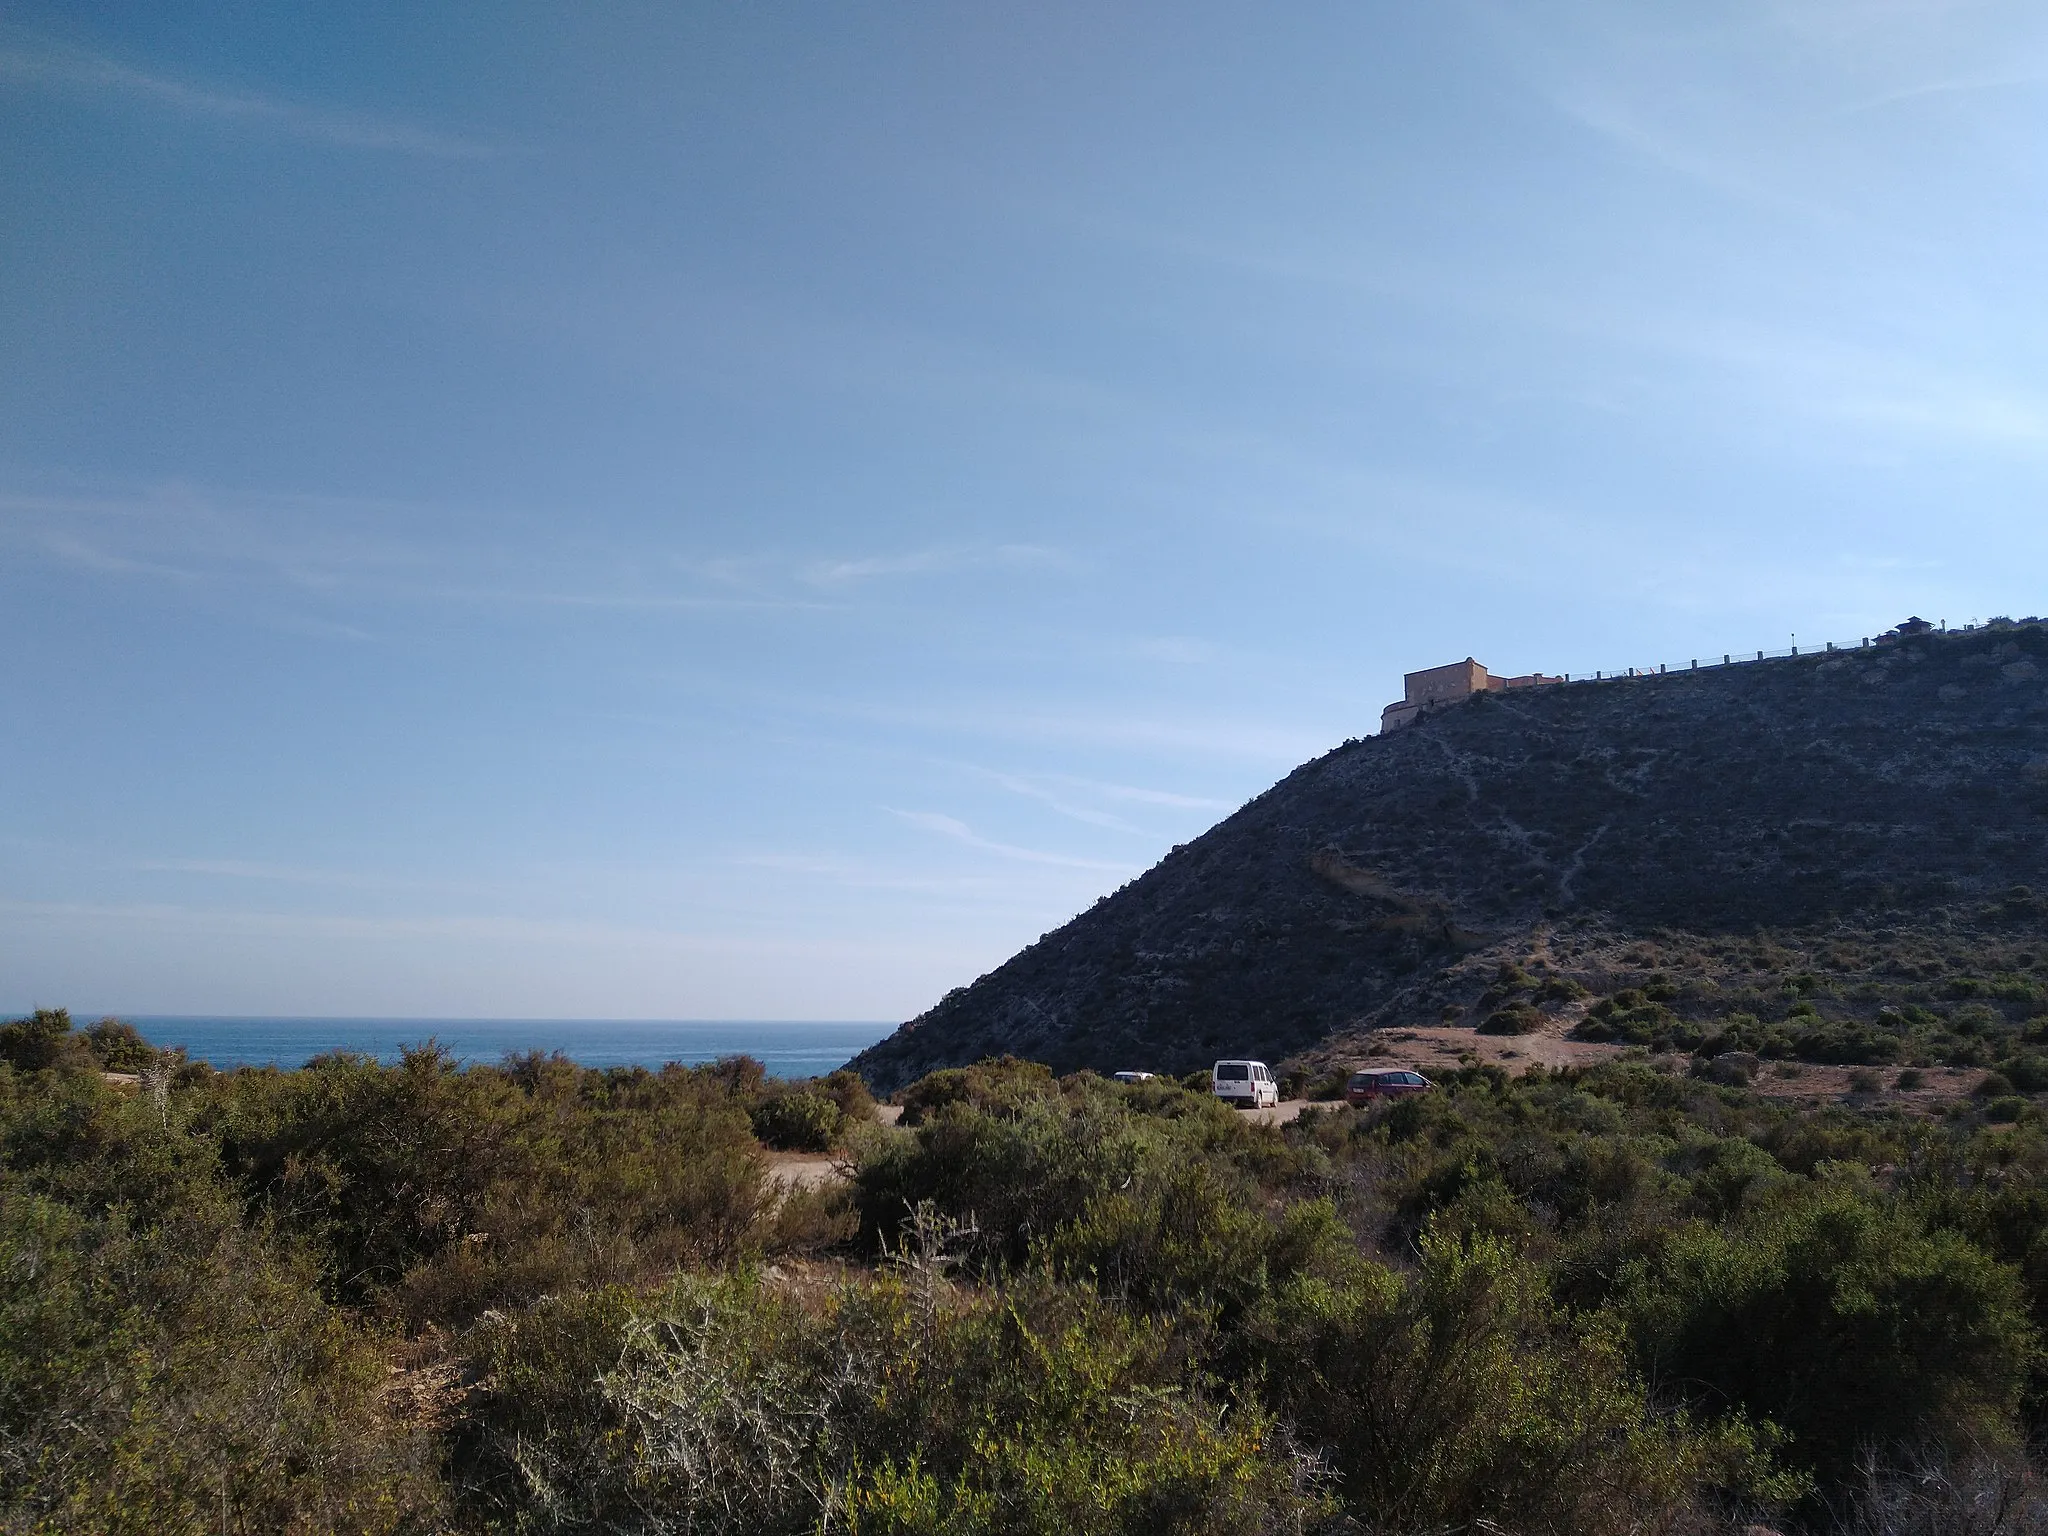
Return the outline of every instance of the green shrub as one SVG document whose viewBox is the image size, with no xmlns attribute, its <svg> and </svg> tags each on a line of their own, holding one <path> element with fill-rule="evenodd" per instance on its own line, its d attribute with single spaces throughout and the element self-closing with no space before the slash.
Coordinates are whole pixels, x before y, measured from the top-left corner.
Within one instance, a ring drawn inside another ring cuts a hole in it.
<svg viewBox="0 0 2048 1536">
<path fill-rule="evenodd" d="M 1789 1457 L 1831 1485 L 1849 1479 L 1866 1447 L 1926 1444 L 1965 1449 L 2012 1443 L 2022 1386 L 2037 1346 L 2015 1275 L 1974 1246 L 1949 1232 L 1925 1233 L 1854 1185 L 1824 1184 L 1750 1212 L 1728 1230 L 1697 1224 L 1674 1231 L 1653 1258 L 1633 1263 L 1624 1281 L 1625 1306 L 1647 1370 L 1710 1411 L 1726 1403 L 1790 1431 Z"/>
<path fill-rule="evenodd" d="M 2048 1091 L 2048 1056 L 2033 1052 L 2026 1052 L 2008 1058 L 1999 1064 L 1998 1071 L 2018 1093 L 2033 1094 Z"/>
<path fill-rule="evenodd" d="M 837 1181 L 817 1186 L 798 1185 L 784 1189 L 759 1237 L 764 1253 L 775 1256 L 809 1255 L 846 1246 L 859 1232 L 859 1218 L 851 1189 Z"/>
<path fill-rule="evenodd" d="M 1572 1032 L 1579 1038 L 1661 1048 L 1694 1049 L 1707 1039 L 1707 1030 L 1680 1019 L 1664 1002 L 1648 997 L 1637 989 L 1625 989 L 1612 997 L 1596 1002 Z"/>
<path fill-rule="evenodd" d="M 118 1211 L 144 1227 L 191 1210 L 215 1206 L 228 1197 L 217 1181 L 217 1150 L 205 1136 L 193 1134 L 188 1104 L 112 1089 L 93 1071 L 18 1076 L 0 1070 L 0 1183 L 56 1199 L 84 1216 L 97 1218 Z"/>
<path fill-rule="evenodd" d="M 876 1120 L 876 1102 L 866 1083 L 856 1072 L 842 1068 L 812 1083 L 813 1091 L 822 1093 L 837 1105 L 844 1120 L 851 1125 Z"/>
<path fill-rule="evenodd" d="M 1043 1065 L 1009 1057 L 987 1059 L 965 1068 L 951 1068 L 933 1072 L 909 1087 L 899 1096 L 903 1110 L 900 1125 L 916 1127 L 950 1104 L 965 1104 L 984 1109 L 1006 1110 L 1054 1093 L 1055 1085 L 1051 1071 Z"/>
<path fill-rule="evenodd" d="M 26 1017 L 0 1025 L 0 1061 L 20 1072 L 39 1072 L 62 1066 L 88 1070 L 96 1065 L 83 1040 L 73 1033 L 70 1016 L 66 1010 L 38 1009 Z"/>
<path fill-rule="evenodd" d="M 84 1033 L 84 1042 L 102 1070 L 116 1072 L 137 1073 L 158 1064 L 164 1055 L 149 1044 L 133 1026 L 114 1018 L 105 1018 L 91 1025 Z"/>
<path fill-rule="evenodd" d="M 1348 1068 L 1339 1068 L 1317 1073 L 1304 1068 L 1294 1068 L 1282 1074 L 1280 1086 L 1283 1099 L 1297 1099 L 1324 1103 L 1342 1100 L 1351 1074 Z"/>
<path fill-rule="evenodd" d="M 1458 1241 L 1434 1230 L 1422 1240 L 1420 1272 L 1406 1284 L 1381 1271 L 1343 1288 L 1306 1284 L 1282 1292 L 1269 1323 L 1273 1354 L 1289 1363 L 1268 1380 L 1276 1406 L 1314 1442 L 1329 1446 L 1345 1503 L 1374 1531 L 1484 1529 L 1484 1522 L 1512 1519 L 1514 1530 L 1551 1536 L 1597 1536 L 1671 1527 L 1704 1485 L 1719 1484 L 1747 1495 L 1784 1496 L 1797 1487 L 1771 1474 L 1766 1441 L 1736 1422 L 1708 1431 L 1654 1414 L 1611 1321 L 1578 1321 L 1553 1303 L 1539 1271 L 1496 1237 Z"/>
<path fill-rule="evenodd" d="M 1716 1138 L 1692 1144 L 1668 1158 L 1675 1171 L 1683 1171 L 1688 1176 L 1687 1212 L 1718 1221 L 1733 1217 L 1774 1190 L 1789 1182 L 1790 1176 L 1770 1153 L 1748 1140 L 1736 1138 Z"/>
<path fill-rule="evenodd" d="M 1791 1030 L 1792 1053 L 1803 1060 L 1832 1064 L 1884 1065 L 1898 1062 L 1904 1043 L 1895 1035 L 1860 1024 L 1827 1022 L 1815 1018 Z"/>
<path fill-rule="evenodd" d="M 1032 1243 L 1081 1216 L 1094 1199 L 1128 1188 L 1139 1175 L 1167 1165 L 1168 1149 L 1163 1130 L 1138 1120 L 1121 1107 L 1098 1102 L 1028 1101 L 1012 1113 L 990 1113 L 953 1099 L 941 1113 L 923 1120 L 913 1136 L 877 1142 L 864 1150 L 853 1175 L 866 1238 L 876 1249 L 893 1243 L 899 1227 L 915 1209 L 929 1201 L 945 1214 L 975 1224 L 979 1259 L 1021 1263 L 1029 1256 Z"/>
<path fill-rule="evenodd" d="M 1299 1179 L 1326 1161 L 1320 1151 L 1243 1120 L 1211 1095 L 1190 1093 L 1168 1084 L 1117 1085 L 1091 1075 L 1076 1075 L 1048 1096 L 997 1101 L 987 1109 L 956 1100 L 920 1124 L 911 1135 L 877 1139 L 861 1147 L 854 1178 L 866 1240 L 875 1250 L 890 1245 L 908 1214 L 928 1202 L 945 1215 L 974 1223 L 976 1264 L 1021 1264 L 1059 1230 L 1082 1219 L 1096 1203 L 1119 1195 L 1152 1210 L 1154 1197 L 1184 1186 L 1191 1165 L 1202 1164 L 1241 1200 L 1255 1204 L 1258 1189 Z"/>
<path fill-rule="evenodd" d="M 596 1073 L 540 1057 L 465 1071 L 432 1047 L 408 1051 L 395 1068 L 345 1054 L 320 1058 L 301 1071 L 232 1073 L 208 1102 L 205 1127 L 218 1137 L 224 1164 L 255 1203 L 320 1257 L 332 1298 L 393 1305 L 415 1322 L 452 1322 L 552 1291 L 664 1274 L 681 1262 L 725 1264 L 749 1252 L 771 1201 L 762 1158 L 734 1092 L 731 1063 L 696 1071 Z"/>
<path fill-rule="evenodd" d="M 1245 1179 L 1230 1177 L 1212 1162 L 1192 1160 L 1170 1163 L 1133 1182 L 1132 1190 L 1099 1191 L 1072 1220 L 1057 1226 L 1034 1250 L 1058 1274 L 1086 1281 L 1132 1309 L 1169 1316 L 1194 1306 L 1220 1306 L 1231 1321 L 1254 1303 L 1274 1277 L 1282 1245 Z M 1291 1223 L 1311 1218 L 1312 1207 L 1296 1206 L 1288 1213 Z M 1317 1248 L 1312 1241 L 1288 1256 L 1307 1259 Z"/>
<path fill-rule="evenodd" d="M 1546 1020 L 1540 1011 L 1525 1004 L 1517 1004 L 1491 1012 L 1476 1028 L 1479 1034 L 1519 1036 L 1533 1033 L 1541 1029 Z"/>
<path fill-rule="evenodd" d="M 669 1529 L 751 1536 L 795 1536 L 820 1530 L 1097 1536 L 1133 1531 L 1210 1536 L 1285 1528 L 1323 1511 L 1295 1490 L 1265 1413 L 1247 1404 L 1230 1413 L 1189 1385 L 1170 1330 L 1134 1324 L 1081 1293 L 1035 1283 L 993 1292 L 958 1291 L 939 1277 L 924 1254 L 905 1282 L 859 1278 L 812 1302 L 748 1281 L 684 1281 L 645 1309 L 620 1294 L 544 1305 L 488 1326 L 477 1344 L 486 1376 L 456 1458 L 459 1485 L 507 1527 L 646 1529 L 644 1511 L 659 1510 Z"/>
<path fill-rule="evenodd" d="M 234 1225 L 231 1211 L 217 1203 L 138 1232 L 118 1216 L 91 1220 L 41 1197 L 0 1192 L 0 1503 L 8 1529 L 150 1535 L 165 1531 L 396 1531 L 433 1524 L 441 1506 L 428 1444 L 390 1426 L 376 1401 L 387 1372 L 375 1349 L 321 1303 L 308 1280 Z"/>
<path fill-rule="evenodd" d="M 812 1153 L 828 1151 L 837 1142 L 845 1123 L 845 1115 L 837 1101 L 820 1093 L 801 1089 L 767 1098 L 749 1112 L 753 1134 L 764 1144 L 780 1150 Z"/>
</svg>

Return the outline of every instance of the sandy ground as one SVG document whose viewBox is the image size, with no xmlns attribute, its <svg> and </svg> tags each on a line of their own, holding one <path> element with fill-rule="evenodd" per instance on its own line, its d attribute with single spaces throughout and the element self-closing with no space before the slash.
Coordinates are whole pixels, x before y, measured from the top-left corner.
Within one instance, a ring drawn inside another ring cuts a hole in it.
<svg viewBox="0 0 2048 1536">
<path fill-rule="evenodd" d="M 1908 1091 L 1893 1087 L 1900 1070 L 1894 1067 L 1868 1069 L 1795 1063 L 1766 1063 L 1749 1087 L 1763 1096 L 1810 1106 L 1831 1103 L 1847 1103 L 1863 1107 L 1893 1106 L 1929 1111 L 1972 1094 L 1987 1074 L 1983 1069 L 1921 1068 L 1922 1086 Z M 1881 1087 L 1874 1093 L 1857 1091 L 1851 1077 L 1862 1071 L 1875 1071 Z"/>
<path fill-rule="evenodd" d="M 1370 1038 L 1384 1050 L 1361 1057 L 1360 1065 L 1411 1067 L 1421 1072 L 1454 1068 L 1467 1056 L 1520 1072 L 1537 1063 L 1549 1068 L 1588 1066 L 1623 1055 L 1623 1046 L 1565 1038 L 1568 1020 L 1544 1032 L 1522 1036 L 1486 1036 L 1462 1027 L 1387 1028 Z M 1921 1086 L 1908 1091 L 1893 1087 L 1900 1069 L 1765 1062 L 1749 1087 L 1768 1098 L 1810 1106 L 1844 1102 L 1861 1107 L 1895 1106 L 1930 1112 L 1973 1093 L 1986 1074 L 1982 1069 L 1923 1068 Z M 1694 1062 L 1686 1055 L 1653 1058 L 1653 1064 L 1676 1075 L 1689 1075 Z M 1875 1070 L 1880 1086 L 1876 1092 L 1860 1091 L 1853 1082 L 1857 1074 Z"/>
<path fill-rule="evenodd" d="M 845 1178 L 845 1165 L 836 1153 L 815 1154 L 771 1152 L 768 1156 L 770 1178 L 790 1189 L 824 1187 Z M 904 1112 L 901 1106 L 883 1104 L 876 1107 L 877 1120 L 884 1125 L 895 1126 Z"/>
<path fill-rule="evenodd" d="M 1284 1124 L 1296 1118 L 1307 1105 L 1307 1100 L 1284 1100 L 1275 1106 L 1242 1112 L 1247 1119 L 1267 1124 Z"/>
<path fill-rule="evenodd" d="M 844 1165 L 832 1154 L 770 1153 L 769 1158 L 769 1177 L 786 1189 L 821 1188 L 845 1179 Z"/>
<path fill-rule="evenodd" d="M 1371 1036 L 1371 1046 L 1359 1065 L 1411 1067 L 1426 1074 L 1433 1068 L 1454 1068 L 1467 1056 L 1520 1071 L 1535 1063 L 1549 1068 L 1588 1066 L 1619 1054 L 1616 1046 L 1567 1038 L 1564 1032 L 1570 1025 L 1562 1022 L 1550 1030 L 1522 1036 L 1482 1035 L 1467 1027 L 1445 1026 L 1382 1029 Z"/>
</svg>

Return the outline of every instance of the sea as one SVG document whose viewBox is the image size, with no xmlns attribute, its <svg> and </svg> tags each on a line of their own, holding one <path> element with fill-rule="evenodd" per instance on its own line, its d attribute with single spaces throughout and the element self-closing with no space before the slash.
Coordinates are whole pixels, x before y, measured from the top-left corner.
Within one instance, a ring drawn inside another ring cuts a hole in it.
<svg viewBox="0 0 2048 1536">
<path fill-rule="evenodd" d="M 697 1065 L 735 1054 L 755 1057 L 775 1077 L 789 1079 L 824 1075 L 846 1064 L 855 1054 L 894 1031 L 894 1023 L 667 1020 L 559 1020 L 173 1016 L 121 1015 L 154 1046 L 183 1048 L 189 1056 L 223 1070 L 244 1066 L 298 1067 L 316 1055 L 344 1050 L 395 1062 L 406 1047 L 433 1041 L 465 1064 L 493 1064 L 507 1055 L 532 1051 L 557 1052 L 586 1067 Z"/>
</svg>

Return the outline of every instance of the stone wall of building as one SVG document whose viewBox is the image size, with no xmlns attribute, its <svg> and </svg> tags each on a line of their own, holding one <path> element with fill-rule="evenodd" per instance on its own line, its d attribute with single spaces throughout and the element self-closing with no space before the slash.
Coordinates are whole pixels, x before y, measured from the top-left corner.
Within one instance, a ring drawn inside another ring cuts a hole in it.
<svg viewBox="0 0 2048 1536">
<path fill-rule="evenodd" d="M 1404 699 L 1383 709 L 1381 733 L 1407 726 L 1427 710 L 1463 702 L 1476 693 L 1556 683 L 1562 679 L 1538 673 L 1515 677 L 1496 677 L 1472 657 L 1457 662 L 1404 675 Z"/>
</svg>

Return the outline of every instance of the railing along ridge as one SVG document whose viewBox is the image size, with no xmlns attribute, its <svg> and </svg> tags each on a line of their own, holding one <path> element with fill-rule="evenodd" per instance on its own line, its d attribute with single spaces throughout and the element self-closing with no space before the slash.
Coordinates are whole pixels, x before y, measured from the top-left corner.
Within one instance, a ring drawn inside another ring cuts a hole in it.
<svg viewBox="0 0 2048 1536">
<path fill-rule="evenodd" d="M 1858 642 L 1825 641 L 1816 646 L 1793 645 L 1785 649 L 1723 654 L 1719 661 L 1707 656 L 1674 666 L 1664 662 L 1651 667 L 1630 667 L 1616 671 L 1597 670 L 1592 675 L 1563 673 L 1559 685 L 1578 685 L 1728 668 L 1773 661 L 1867 651 L 1911 637 L 1893 636 L 1864 637 Z M 1950 635 L 2042 627 L 2048 620 L 2031 618 L 2024 620 L 1964 626 L 1952 629 L 1941 624 L 1924 633 Z"/>
</svg>

